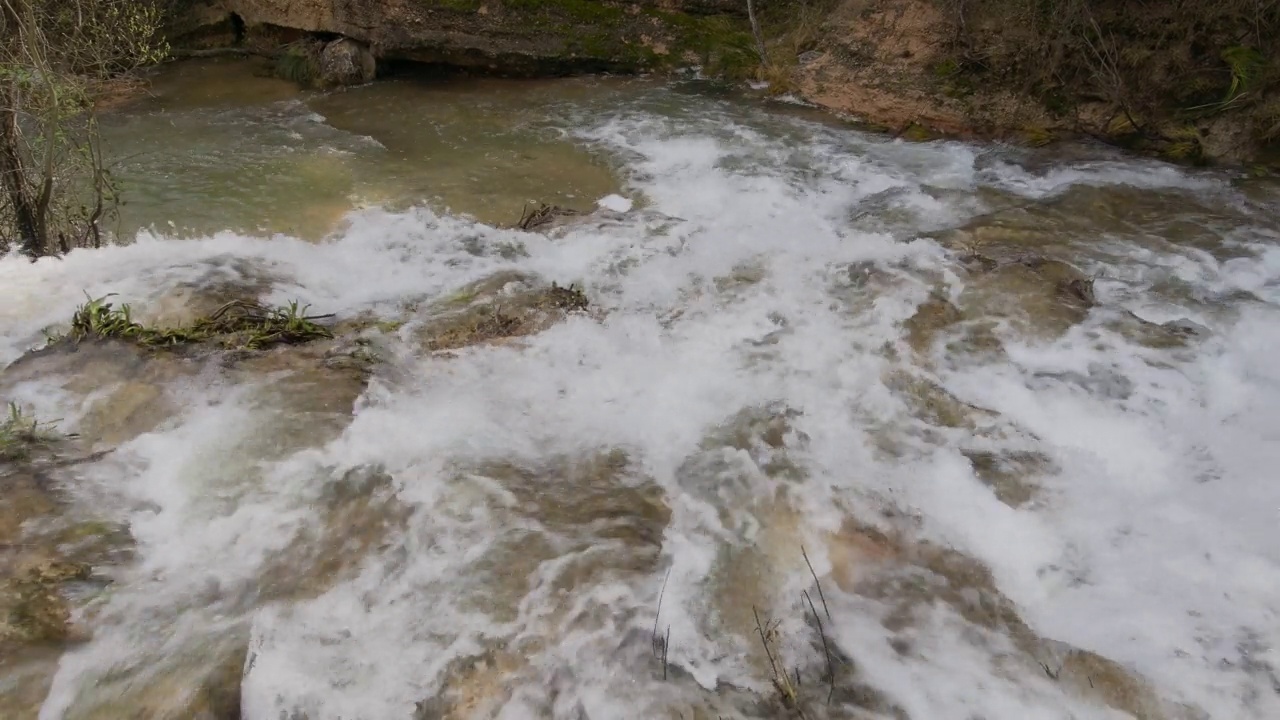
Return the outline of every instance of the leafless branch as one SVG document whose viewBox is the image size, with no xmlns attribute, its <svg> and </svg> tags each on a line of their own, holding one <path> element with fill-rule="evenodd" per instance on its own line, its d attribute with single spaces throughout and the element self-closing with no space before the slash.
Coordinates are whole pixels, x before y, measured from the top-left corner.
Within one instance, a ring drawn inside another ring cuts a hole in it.
<svg viewBox="0 0 1280 720">
<path fill-rule="evenodd" d="M 0 0 L 0 249 L 15 241 L 31 257 L 62 253 L 73 247 L 102 244 L 100 221 L 114 214 L 117 194 L 105 166 L 93 103 L 110 83 L 163 55 L 166 47 L 156 38 L 160 20 L 158 0 Z"/>
<path fill-rule="evenodd" d="M 830 621 L 831 617 L 820 583 L 812 565 L 807 555 L 805 548 L 801 545 L 802 555 L 809 569 L 814 580 L 822 603 L 824 607 L 824 612 Z"/>
</svg>

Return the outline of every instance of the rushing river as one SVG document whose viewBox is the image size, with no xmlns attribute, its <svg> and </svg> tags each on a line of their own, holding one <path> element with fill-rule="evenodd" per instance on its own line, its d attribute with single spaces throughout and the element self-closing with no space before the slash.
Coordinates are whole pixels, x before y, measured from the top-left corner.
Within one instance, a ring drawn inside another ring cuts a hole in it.
<svg viewBox="0 0 1280 720">
<path fill-rule="evenodd" d="M 1280 718 L 1280 187 L 1218 171 L 1190 171 L 1084 146 L 1038 151 L 951 142 L 913 143 L 860 132 L 830 117 L 697 83 L 605 78 L 528 82 L 403 78 L 327 94 L 303 93 L 236 60 L 175 65 L 156 79 L 152 95 L 114 113 L 106 130 L 128 201 L 117 229 L 128 244 L 36 262 L 1 259 L 0 393 L 68 434 L 64 462 L 4 465 L 0 494 L 0 596 L 12 615 L 0 631 L 0 716 L 17 719 L 386 720 L 437 718 L 899 718 L 913 720 Z M 339 338 L 318 345 L 234 355 L 177 354 L 101 344 L 18 361 L 86 300 L 114 293 L 145 321 L 181 321 L 231 296 L 304 303 L 333 317 Z M 423 338 L 460 304 L 504 301 L 550 282 L 581 287 L 592 306 L 517 338 L 441 349 Z M 65 637 L 14 642 L 22 591 L 52 587 L 69 613 Z M 542 201 L 585 213 L 547 232 L 515 230 L 525 204 Z M 92 566 L 54 584 L 58 559 Z"/>
</svg>

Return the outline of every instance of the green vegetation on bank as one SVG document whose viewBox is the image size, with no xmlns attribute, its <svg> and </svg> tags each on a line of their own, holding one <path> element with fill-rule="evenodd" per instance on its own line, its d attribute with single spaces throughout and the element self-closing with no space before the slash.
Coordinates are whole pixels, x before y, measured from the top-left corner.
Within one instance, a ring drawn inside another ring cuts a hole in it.
<svg viewBox="0 0 1280 720">
<path fill-rule="evenodd" d="M 946 85 L 962 93 L 975 87 L 996 86 L 1030 93 L 1052 114 L 1061 117 L 1074 116 L 1083 105 L 1106 106 L 1109 117 L 1103 119 L 1108 137 L 1138 149 L 1154 150 L 1174 159 L 1196 161 L 1211 138 L 1206 128 L 1228 116 L 1255 147 L 1275 146 L 1280 137 L 1280 3 L 1276 0 L 1229 0 L 1151 3 L 1120 0 L 932 0 L 946 16 L 951 30 L 949 58 L 937 68 Z"/>
<path fill-rule="evenodd" d="M 759 58 L 753 48 L 749 70 L 759 79 L 769 83 L 769 93 L 777 95 L 796 91 L 795 74 L 802 56 L 821 47 L 824 39 L 824 24 L 839 5 L 839 0 L 798 0 L 779 4 L 765 4 L 758 12 L 761 18 L 762 42 L 765 48 L 764 58 Z"/>
<path fill-rule="evenodd" d="M 61 254 L 77 247 L 97 247 L 104 242 L 104 226 L 113 216 L 119 201 L 110 170 L 104 158 L 95 112 L 102 99 L 121 92 L 138 68 L 164 59 L 169 47 L 159 35 L 161 21 L 160 0 L 3 0 L 0 4 L 0 253 L 16 247 L 31 258 Z"/>
<path fill-rule="evenodd" d="M 578 0 L 504 0 L 504 6 L 513 12 L 528 13 L 537 25 L 564 37 L 567 50 L 578 55 L 616 61 L 619 65 L 636 69 L 650 69 L 697 63 L 713 73 L 742 76 L 743 48 L 750 49 L 750 32 L 745 20 L 724 15 L 696 15 L 650 6 L 634 6 L 631 11 L 626 4 Z"/>
<path fill-rule="evenodd" d="M 594 0 L 505 0 L 487 7 L 486 14 L 480 15 L 480 0 L 417 0 L 424 8 L 438 8 L 453 13 L 476 16 L 477 20 L 497 32 L 533 37 L 540 42 L 562 42 L 566 60 L 598 61 L 621 70 L 644 70 L 699 64 L 710 74 L 740 77 L 751 76 L 758 62 L 751 47 L 751 33 L 745 18 L 721 13 L 689 13 L 661 6 Z"/>
</svg>

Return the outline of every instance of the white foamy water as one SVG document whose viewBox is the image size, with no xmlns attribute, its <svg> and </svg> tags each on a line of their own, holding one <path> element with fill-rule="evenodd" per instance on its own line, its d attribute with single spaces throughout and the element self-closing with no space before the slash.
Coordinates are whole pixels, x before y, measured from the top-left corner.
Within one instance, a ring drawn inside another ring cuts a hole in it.
<svg viewBox="0 0 1280 720">
<path fill-rule="evenodd" d="M 615 194 L 611 194 L 597 200 L 597 205 L 602 208 L 616 212 L 627 212 L 632 209 L 633 203 L 630 199 Z"/>
<path fill-rule="evenodd" d="M 1272 227 L 1220 177 L 1113 159 L 1029 170 L 1007 151 L 956 144 L 905 144 L 656 89 L 620 110 L 571 109 L 573 136 L 619 161 L 628 192 L 599 202 L 619 215 L 544 235 L 494 228 L 431 211 L 360 210 L 326 243 L 224 234 L 183 241 L 148 235 L 128 247 L 75 252 L 62 260 L 0 261 L 2 359 L 15 360 L 85 299 L 115 292 L 144 312 L 180 284 L 243 280 L 248 268 L 270 282 L 264 301 L 298 300 L 347 320 L 365 313 L 407 324 L 379 339 L 382 361 L 340 432 L 313 434 L 314 417 L 267 391 L 276 378 L 201 374 L 165 382 L 178 411 L 105 458 L 74 469 L 72 487 L 131 525 L 138 553 L 91 608 L 92 640 L 63 654 L 40 718 L 107 717 L 101 703 L 198 670 L 202 651 L 248 635 L 240 713 L 251 720 L 447 717 L 540 718 L 777 717 L 767 664 L 752 622 L 752 605 L 778 619 L 786 661 L 821 686 L 822 647 L 810 639 L 802 590 L 814 590 L 801 545 L 823 581 L 827 639 L 857 666 L 836 681 L 875 689 L 880 709 L 917 720 L 1129 717 L 1017 660 L 1011 637 L 969 623 L 947 602 L 928 603 L 905 629 L 890 619 L 890 603 L 838 580 L 863 568 L 830 539 L 851 521 L 898 530 L 980 560 L 1034 634 L 1106 656 L 1146 678 L 1159 696 L 1219 719 L 1280 717 L 1280 366 L 1280 272 Z M 934 291 L 961 302 L 973 281 L 934 232 L 1029 202 L 1079 266 L 1099 274 L 1099 305 L 1057 337 L 1026 334 L 1004 318 L 992 323 L 1004 354 L 985 358 L 948 351 L 949 329 L 928 347 L 912 348 L 905 324 Z M 437 300 L 505 269 L 584 288 L 601 317 L 577 315 L 522 341 L 428 355 L 412 340 Z M 1095 221 L 1052 203 L 1111 191 L 1145 194 L 1232 253 L 1154 241 L 1101 208 Z M 274 561 L 300 538 L 328 535 L 349 557 L 351 572 L 303 593 L 272 590 L 290 572 Z M 341 543 L 366 531 L 347 515 L 326 516 L 325 503 L 362 472 L 385 479 L 382 512 L 400 518 L 368 545 Z M 1029 502 L 1004 503 L 965 455 L 974 452 L 1039 454 Z M 51 376 L 21 385 L 21 399 L 75 431 L 94 399 Z M 901 371 L 928 381 L 976 410 L 969 421 L 936 422 L 894 388 Z M 1210 331 L 1175 348 L 1141 345 L 1114 324 L 1128 310 L 1156 323 L 1188 317 Z M 780 442 L 729 442 L 745 416 L 791 411 Z M 654 626 L 670 637 L 667 678 L 651 649 Z M 1196 220 L 1203 206 L 1232 208 L 1230 228 Z M 860 718 L 847 698 L 811 714 Z M 619 468 L 598 470 L 611 452 Z"/>
</svg>

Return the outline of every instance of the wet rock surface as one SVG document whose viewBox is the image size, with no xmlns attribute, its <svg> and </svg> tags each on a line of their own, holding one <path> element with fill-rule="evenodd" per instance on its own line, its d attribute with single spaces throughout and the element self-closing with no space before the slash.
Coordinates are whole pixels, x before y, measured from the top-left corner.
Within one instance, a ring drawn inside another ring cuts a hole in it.
<svg viewBox="0 0 1280 720">
<path fill-rule="evenodd" d="M 996 260 L 984 255 L 979 257 L 981 270 L 971 278 L 960 298 L 960 304 L 967 312 L 979 317 L 1007 319 L 1025 330 L 1053 337 L 1081 322 L 1096 303 L 1092 280 L 1076 268 L 1064 262 L 1035 256 L 1018 256 Z M 1019 302 L 1010 304 L 1010 296 L 1018 298 Z"/>
<path fill-rule="evenodd" d="M 1107 326 L 1134 342 L 1153 349 L 1174 349 L 1190 347 L 1212 335 L 1208 327 L 1186 318 L 1158 323 L 1152 322 L 1130 312 L 1126 312 L 1108 322 Z"/>
<path fill-rule="evenodd" d="M 997 414 L 992 411 L 961 400 L 936 382 L 922 375 L 903 371 L 893 371 L 886 379 L 886 385 L 897 393 L 910 409 L 913 417 L 927 424 L 939 427 L 975 429 L 998 418 Z"/>
<path fill-rule="evenodd" d="M 319 524 L 303 526 L 291 543 L 264 570 L 258 592 L 263 600 L 299 601 L 315 597 L 337 584 L 352 577 L 370 555 L 387 550 L 396 535 L 405 531 L 412 509 L 397 499 L 392 478 L 374 469 L 363 468 L 347 472 L 340 478 L 325 485 L 317 504 L 321 507 Z"/>
<path fill-rule="evenodd" d="M 468 346 L 501 343 L 540 332 L 571 314 L 587 312 L 590 305 L 587 296 L 575 287 L 562 287 L 554 283 L 544 285 L 529 276 L 513 273 L 501 273 L 464 287 L 432 308 L 429 315 L 415 332 L 427 349 L 433 351 L 457 350 Z"/>
<path fill-rule="evenodd" d="M 237 720 L 241 718 L 241 680 L 246 663 L 248 638 L 246 628 L 227 628 L 221 635 L 208 637 L 205 642 L 187 649 L 188 655 L 171 658 L 135 673 L 124 673 L 125 677 L 107 679 L 91 692 L 92 697 L 78 703 L 66 716 L 70 720 L 110 720 L 122 717 L 133 717 L 148 720 Z"/>
<path fill-rule="evenodd" d="M 982 482 L 990 487 L 1000 501 L 1015 508 L 1035 500 L 1037 492 L 1033 479 L 1039 475 L 1050 473 L 1055 469 L 1052 460 L 1040 452 L 1025 450 L 994 451 L 974 449 L 966 449 L 961 452 L 971 462 L 975 474 Z"/>
<path fill-rule="evenodd" d="M 0 372 L 0 392 L 37 378 L 53 376 L 61 378 L 65 391 L 85 399 L 84 415 L 77 424 L 76 431 L 88 448 L 100 450 L 113 447 L 159 427 L 179 411 L 169 391 L 172 385 L 195 377 L 199 372 L 199 364 L 174 355 L 159 355 L 130 343 L 107 340 L 92 341 L 35 351 Z"/>
<path fill-rule="evenodd" d="M 228 303 L 255 299 L 267 293 L 276 279 L 267 269 L 233 256 L 217 256 L 203 261 L 189 263 L 174 269 L 187 271 L 188 277 L 171 285 L 166 285 L 147 297 L 138 298 L 136 319 L 145 325 L 165 327 L 179 327 L 191 324 L 199 318 L 206 317 Z"/>
<path fill-rule="evenodd" d="M 59 342 L 25 356 L 0 371 L 0 393 L 9 395 L 26 384 L 53 380 L 80 411 L 68 436 L 55 424 L 48 431 L 49 440 L 16 458 L 0 460 L 0 659 L 0 707 L 8 717 L 33 717 L 48 693 L 62 653 L 93 637 L 100 612 L 95 602 L 133 558 L 134 541 L 127 524 L 93 519 L 79 471 L 181 416 L 184 398 L 192 383 L 260 383 L 264 377 L 275 379 L 257 398 L 262 407 L 289 415 L 291 427 L 307 430 L 262 433 L 247 451 L 266 460 L 329 441 L 350 421 L 353 405 L 368 380 L 372 359 L 358 355 L 360 346 L 340 339 L 263 351 L 193 346 L 179 352 L 146 347 L 124 339 L 94 339 L 78 342 Z M 67 717 L 100 720 L 133 717 L 160 720 L 230 720 L 239 718 L 240 680 L 247 652 L 247 627 L 231 625 L 224 632 L 192 638 L 173 655 L 119 671 L 75 702 Z M 331 507 L 334 527 L 324 534 L 333 544 L 308 545 L 289 559 L 296 563 L 277 575 L 293 595 L 318 592 L 336 580 L 351 563 L 346 554 L 368 547 L 345 539 L 363 516 L 346 498 L 336 496 Z M 209 307 L 228 294 L 242 297 L 242 284 L 214 284 L 177 289 L 158 305 L 191 317 L 192 306 Z"/>
<path fill-rule="evenodd" d="M 904 324 L 907 334 L 908 343 L 920 354 L 929 350 L 939 333 L 964 319 L 959 309 L 946 298 L 939 295 L 935 295 L 920 305 L 915 313 Z"/>
<path fill-rule="evenodd" d="M 91 628 L 73 619 L 73 613 L 110 583 L 109 567 L 129 561 L 132 540 L 127 528 L 110 522 L 78 520 L 67 512 L 69 503 L 63 488 L 70 478 L 67 462 L 54 453 L 76 454 L 77 446 L 67 441 L 30 458 L 0 461 L 0 679 L 0 708 L 8 718 L 34 717 L 48 692 L 61 652 L 90 637 Z"/>
<path fill-rule="evenodd" d="M 886 614 L 880 619 L 886 629 L 896 634 L 889 642 L 900 655 L 912 655 L 919 627 L 929 625 L 926 619 L 940 604 L 972 626 L 996 632 L 996 636 L 1012 638 L 1015 648 L 1010 659 L 1031 673 L 1038 669 L 1066 694 L 1146 720 L 1192 720 L 1203 716 L 1197 709 L 1164 701 L 1146 679 L 1121 665 L 1096 654 L 1039 636 L 1023 621 L 1015 605 L 999 591 L 989 570 L 976 560 L 930 542 L 911 539 L 909 534 L 887 534 L 870 528 L 846 525 L 832 541 L 847 548 L 840 556 L 849 564 L 860 569 L 856 575 L 846 573 L 835 577 L 838 587 L 885 604 Z"/>
</svg>

